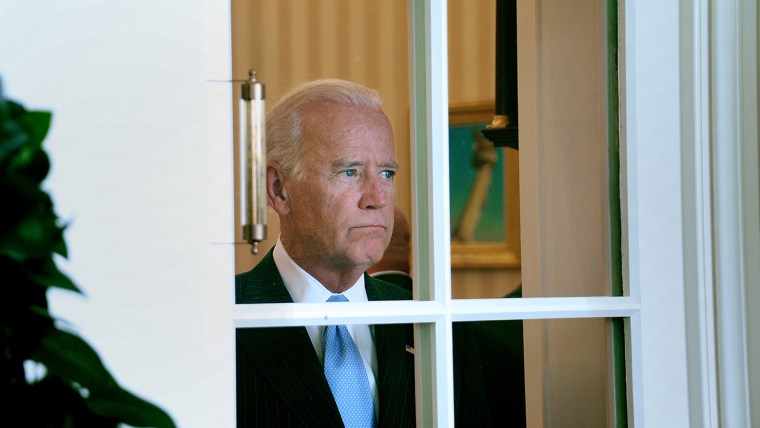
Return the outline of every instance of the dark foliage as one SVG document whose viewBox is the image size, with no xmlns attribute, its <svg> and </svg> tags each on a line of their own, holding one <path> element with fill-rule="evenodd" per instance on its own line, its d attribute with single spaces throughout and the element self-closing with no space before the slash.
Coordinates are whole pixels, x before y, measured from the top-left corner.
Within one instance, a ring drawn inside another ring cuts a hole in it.
<svg viewBox="0 0 760 428">
<path fill-rule="evenodd" d="M 41 186 L 49 171 L 50 161 L 42 146 L 52 119 L 49 112 L 27 111 L 22 105 L 4 98 L 0 87 L 0 241 L 0 272 L 2 276 L 0 306 L 0 394 L 3 398 L 0 410 L 0 425 L 5 426 L 23 421 L 20 426 L 47 427 L 115 427 L 122 423 L 133 426 L 174 427 L 172 419 L 161 409 L 121 388 L 103 364 L 97 354 L 82 338 L 60 326 L 48 311 L 47 290 L 56 287 L 79 293 L 78 287 L 55 265 L 55 254 L 65 257 L 64 225 L 58 219 L 51 199 Z M 33 377 L 26 374 L 29 368 L 42 374 Z"/>
</svg>

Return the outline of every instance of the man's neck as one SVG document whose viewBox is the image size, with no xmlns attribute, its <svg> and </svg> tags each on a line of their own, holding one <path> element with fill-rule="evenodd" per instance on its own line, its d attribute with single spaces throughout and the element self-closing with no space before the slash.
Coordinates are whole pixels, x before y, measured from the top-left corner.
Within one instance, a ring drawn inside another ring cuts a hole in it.
<svg viewBox="0 0 760 428">
<path fill-rule="evenodd" d="M 282 247 L 293 262 L 319 282 L 323 287 L 333 293 L 338 294 L 343 293 L 354 285 L 364 273 L 366 269 L 365 267 L 345 266 L 332 266 L 326 265 L 315 259 L 313 254 L 309 254 L 305 255 L 298 252 L 297 248 L 290 248 L 284 243 L 281 238 L 277 241 Z"/>
<path fill-rule="evenodd" d="M 351 271 L 327 269 L 321 268 L 317 266 L 309 265 L 308 261 L 304 262 L 294 258 L 294 260 L 299 266 L 316 279 L 327 289 L 333 293 L 338 294 L 342 293 L 350 288 L 357 282 L 359 278 L 364 272 L 363 270 L 355 269 Z"/>
</svg>

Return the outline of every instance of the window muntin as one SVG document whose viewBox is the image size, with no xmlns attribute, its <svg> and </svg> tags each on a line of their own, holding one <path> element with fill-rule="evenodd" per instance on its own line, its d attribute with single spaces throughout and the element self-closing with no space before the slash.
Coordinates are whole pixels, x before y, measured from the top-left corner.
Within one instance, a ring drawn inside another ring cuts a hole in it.
<svg viewBox="0 0 760 428">
<path fill-rule="evenodd" d="M 453 422 L 453 395 L 451 350 L 453 321 L 553 318 L 618 317 L 638 319 L 638 302 L 630 298 L 590 297 L 474 300 L 456 301 L 451 299 L 451 285 L 448 201 L 448 160 L 445 156 L 447 152 L 448 95 L 446 89 L 446 16 L 445 5 L 412 0 L 409 4 L 411 24 L 411 70 L 412 102 L 411 155 L 414 247 L 413 254 L 416 298 L 423 301 L 393 302 L 374 302 L 327 307 L 323 305 L 236 305 L 235 327 L 246 327 L 324 324 L 326 318 L 339 323 L 416 323 L 416 354 L 419 377 L 418 392 L 421 423 L 438 426 L 450 426 Z"/>
</svg>

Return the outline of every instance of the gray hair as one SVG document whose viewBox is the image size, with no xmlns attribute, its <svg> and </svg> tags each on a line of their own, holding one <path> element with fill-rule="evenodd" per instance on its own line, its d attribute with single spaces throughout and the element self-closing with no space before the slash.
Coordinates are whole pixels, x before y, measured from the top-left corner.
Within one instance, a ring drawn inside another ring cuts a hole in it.
<svg viewBox="0 0 760 428">
<path fill-rule="evenodd" d="M 281 98 L 268 113 L 266 121 L 267 157 L 269 161 L 277 163 L 288 176 L 300 176 L 305 149 L 302 139 L 304 117 L 314 104 L 324 102 L 331 102 L 345 106 L 381 109 L 381 100 L 378 92 L 352 82 L 338 79 L 323 79 L 305 83 L 294 88 Z"/>
</svg>

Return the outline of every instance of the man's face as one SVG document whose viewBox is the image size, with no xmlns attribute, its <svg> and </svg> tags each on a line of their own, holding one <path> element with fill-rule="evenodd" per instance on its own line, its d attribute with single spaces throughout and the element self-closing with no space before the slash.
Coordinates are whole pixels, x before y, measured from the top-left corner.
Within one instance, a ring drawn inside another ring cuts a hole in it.
<svg viewBox="0 0 760 428">
<path fill-rule="evenodd" d="M 283 186 L 283 193 L 287 202 L 287 214 L 281 216 L 281 238 L 289 254 L 308 271 L 312 269 L 345 272 L 366 269 L 380 260 L 390 240 L 394 219 L 394 176 L 398 167 L 395 155 L 392 128 L 385 114 L 379 110 L 342 106 L 332 103 L 322 103 L 312 109 L 305 119 L 303 135 L 305 147 L 301 177 L 287 178 Z"/>
</svg>

